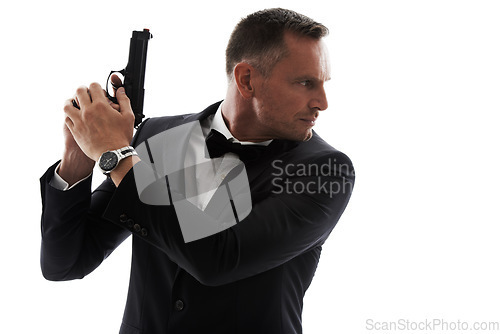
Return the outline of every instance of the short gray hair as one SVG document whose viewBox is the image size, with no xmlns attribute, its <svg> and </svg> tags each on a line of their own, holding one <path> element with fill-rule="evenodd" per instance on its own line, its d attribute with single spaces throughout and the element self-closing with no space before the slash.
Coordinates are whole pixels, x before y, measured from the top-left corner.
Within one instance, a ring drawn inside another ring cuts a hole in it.
<svg viewBox="0 0 500 334">
<path fill-rule="evenodd" d="M 265 76 L 269 75 L 275 64 L 287 54 L 286 43 L 285 45 L 284 35 L 286 31 L 294 33 L 300 36 L 306 36 L 317 40 L 329 34 L 328 28 L 322 24 L 317 22 L 306 16 L 298 13 L 294 11 L 280 8 L 275 8 L 259 11 L 249 15 L 238 23 L 232 33 L 226 49 L 226 73 L 229 80 L 232 78 L 233 71 L 236 64 L 243 61 L 247 61 Z"/>
</svg>

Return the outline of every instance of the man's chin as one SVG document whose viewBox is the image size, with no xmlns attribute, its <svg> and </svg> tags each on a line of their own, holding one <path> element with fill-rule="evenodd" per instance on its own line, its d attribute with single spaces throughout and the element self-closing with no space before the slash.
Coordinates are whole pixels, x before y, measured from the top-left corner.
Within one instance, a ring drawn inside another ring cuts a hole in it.
<svg viewBox="0 0 500 334">
<path fill-rule="evenodd" d="M 275 132 L 274 136 L 272 136 L 273 139 L 288 140 L 292 141 L 303 142 L 307 141 L 311 139 L 313 135 L 312 129 L 308 129 L 304 131 L 304 129 L 299 130 L 301 131 L 287 131 Z"/>
<path fill-rule="evenodd" d="M 312 130 L 309 130 L 307 134 L 306 135 L 306 136 L 303 141 L 307 141 L 311 139 L 313 135 L 313 134 Z"/>
<path fill-rule="evenodd" d="M 305 133 L 300 135 L 296 134 L 293 136 L 289 136 L 288 140 L 303 142 L 310 140 L 312 138 L 313 134 L 312 130 L 309 130 Z"/>
</svg>

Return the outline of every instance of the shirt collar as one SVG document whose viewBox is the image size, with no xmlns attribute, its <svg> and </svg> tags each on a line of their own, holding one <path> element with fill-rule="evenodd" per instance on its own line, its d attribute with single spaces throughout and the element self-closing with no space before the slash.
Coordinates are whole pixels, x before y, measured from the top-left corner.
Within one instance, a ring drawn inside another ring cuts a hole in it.
<svg viewBox="0 0 500 334">
<path fill-rule="evenodd" d="M 262 145 L 267 146 L 273 141 L 271 140 L 260 142 L 252 142 L 240 141 L 235 138 L 227 127 L 224 121 L 222 114 L 222 107 L 223 103 L 222 102 L 218 109 L 213 118 L 210 128 L 219 132 L 225 136 L 229 140 L 233 142 L 240 143 L 243 145 Z"/>
</svg>

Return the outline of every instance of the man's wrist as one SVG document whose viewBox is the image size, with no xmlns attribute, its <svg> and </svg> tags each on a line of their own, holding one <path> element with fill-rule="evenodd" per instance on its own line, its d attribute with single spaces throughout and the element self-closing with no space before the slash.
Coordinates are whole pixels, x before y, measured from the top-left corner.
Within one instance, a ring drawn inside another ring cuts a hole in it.
<svg viewBox="0 0 500 334">
<path fill-rule="evenodd" d="M 65 153 L 56 171 L 56 172 L 64 181 L 68 183 L 68 187 L 70 187 L 81 180 L 86 178 L 92 173 L 95 163 L 94 161 L 85 156 L 83 157 L 77 154 Z"/>
<path fill-rule="evenodd" d="M 59 163 L 54 170 L 53 175 L 53 176 L 50 180 L 49 185 L 58 190 L 65 191 L 70 190 L 74 187 L 78 185 L 79 183 L 83 182 L 92 176 L 92 172 L 85 177 L 75 182 L 70 185 L 67 181 L 60 176 L 59 173 L 60 161 Z"/>
<path fill-rule="evenodd" d="M 117 188 L 125 176 L 135 164 L 141 161 L 141 160 L 137 155 L 133 155 L 125 158 L 121 160 L 116 168 L 111 171 L 109 175 L 111 178 Z"/>
</svg>

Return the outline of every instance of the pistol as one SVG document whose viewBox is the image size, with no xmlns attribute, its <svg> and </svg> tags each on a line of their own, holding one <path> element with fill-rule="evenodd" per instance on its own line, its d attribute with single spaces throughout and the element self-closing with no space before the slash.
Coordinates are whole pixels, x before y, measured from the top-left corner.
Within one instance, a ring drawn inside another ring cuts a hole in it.
<svg viewBox="0 0 500 334">
<path fill-rule="evenodd" d="M 153 37 L 148 28 L 141 31 L 133 31 L 130 43 L 129 56 L 126 68 L 120 71 L 111 71 L 108 77 L 106 85 L 106 92 L 109 99 L 115 103 L 118 103 L 115 97 L 110 95 L 108 91 L 108 86 L 112 73 L 119 73 L 124 77 L 123 86 L 127 95 L 130 100 L 132 109 L 134 113 L 135 117 L 134 127 L 138 127 L 144 117 L 143 111 L 144 97 L 144 87 L 148 41 Z"/>
</svg>

